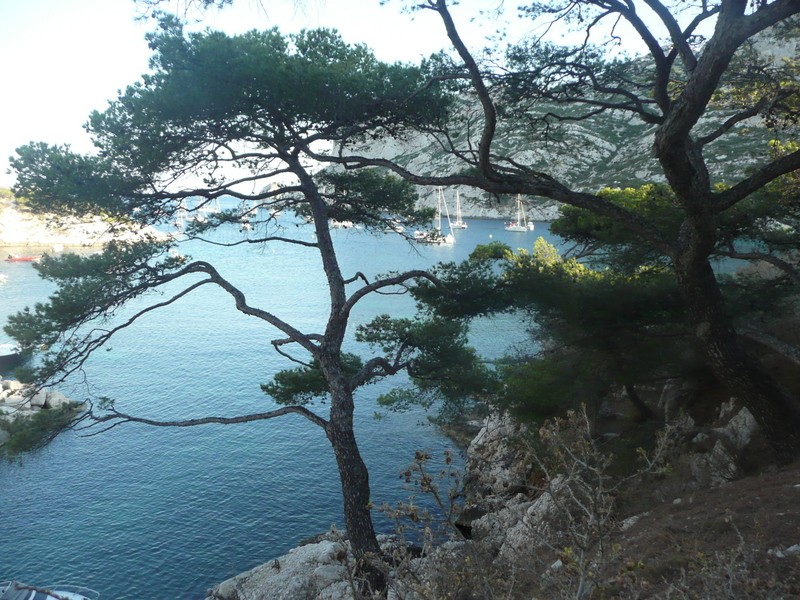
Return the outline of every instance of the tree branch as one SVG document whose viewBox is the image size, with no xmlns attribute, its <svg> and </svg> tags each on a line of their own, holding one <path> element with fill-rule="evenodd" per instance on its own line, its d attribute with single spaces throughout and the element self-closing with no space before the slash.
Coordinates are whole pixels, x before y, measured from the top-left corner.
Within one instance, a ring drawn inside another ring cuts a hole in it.
<svg viewBox="0 0 800 600">
<path fill-rule="evenodd" d="M 367 361 L 359 371 L 350 380 L 350 385 L 354 389 L 368 382 L 377 374 L 386 376 L 395 374 L 408 367 L 409 363 L 400 360 L 402 354 L 406 347 L 404 344 L 397 352 L 394 361 L 390 362 L 386 357 L 374 357 Z"/>
<path fill-rule="evenodd" d="M 736 328 L 742 337 L 754 341 L 763 345 L 784 357 L 796 365 L 800 367 L 800 349 L 761 330 L 757 329 L 751 325 L 741 325 Z"/>
<path fill-rule="evenodd" d="M 62 358 L 59 353 L 57 361 L 61 374 L 57 379 L 51 380 L 51 386 L 65 381 L 72 374 L 82 369 L 91 354 L 103 346 L 118 332 L 134 324 L 138 319 L 152 311 L 168 306 L 203 285 L 212 282 L 207 279 L 195 283 L 164 301 L 149 306 L 137 312 L 121 324 L 107 330 L 94 329 L 90 331 L 79 346 L 80 350 L 71 350 Z M 98 331 L 103 331 L 102 335 L 91 339 L 87 337 Z M 71 363 L 71 367 L 67 368 Z"/>
<path fill-rule="evenodd" d="M 429 272 L 421 270 L 413 270 L 398 275 L 377 280 L 362 287 L 355 291 L 348 299 L 343 308 L 343 312 L 348 313 L 352 310 L 356 303 L 369 294 L 384 288 L 400 285 L 412 279 L 426 279 L 436 286 L 441 288 L 442 284 L 440 280 Z"/>
<path fill-rule="evenodd" d="M 445 26 L 448 37 L 461 58 L 469 74 L 471 82 L 483 109 L 484 123 L 478 149 L 478 160 L 481 171 L 485 177 L 491 180 L 495 179 L 492 164 L 490 160 L 490 152 L 497 126 L 497 112 L 477 64 L 461 38 L 456 28 L 451 15 L 447 7 L 446 0 L 436 0 L 434 10 L 439 13 Z"/>
<path fill-rule="evenodd" d="M 660 0 L 644 0 L 647 5 L 653 10 L 668 30 L 671 39 L 676 49 L 679 54 L 687 72 L 691 73 L 697 64 L 697 60 L 688 43 L 685 35 L 681 30 L 679 25 L 670 11 Z"/>
<path fill-rule="evenodd" d="M 736 259 L 756 261 L 762 261 L 770 264 L 783 272 L 796 283 L 800 285 L 800 272 L 793 264 L 774 255 L 758 252 L 738 252 L 731 246 L 729 250 L 719 250 L 718 254 Z"/>
<path fill-rule="evenodd" d="M 721 125 L 714 131 L 707 135 L 698 138 L 697 141 L 698 146 L 702 147 L 722 136 L 737 124 L 760 113 L 769 103 L 769 99 L 765 96 L 760 99 L 756 104 L 731 116 Z"/>
<path fill-rule="evenodd" d="M 108 414 L 99 416 L 95 414 L 92 406 L 84 417 L 91 422 L 87 425 L 73 428 L 79 431 L 85 431 L 103 424 L 100 430 L 82 434 L 85 438 L 101 434 L 123 423 L 139 423 L 159 427 L 190 427 L 211 424 L 219 424 L 226 425 L 251 422 L 276 418 L 288 414 L 299 414 L 325 430 L 329 422 L 302 406 L 289 406 L 270 411 L 232 417 L 206 417 L 194 419 L 167 421 L 163 421 L 134 416 L 119 411 L 112 407 L 108 409 Z"/>
<path fill-rule="evenodd" d="M 713 195 L 712 208 L 713 212 L 719 213 L 733 206 L 750 195 L 781 176 L 800 169 L 800 150 L 783 156 L 765 165 L 732 187 Z"/>
<path fill-rule="evenodd" d="M 305 334 L 273 314 L 267 311 L 253 307 L 248 304 L 244 293 L 224 278 L 220 274 L 210 263 L 199 261 L 193 265 L 197 270 L 207 273 L 212 281 L 234 298 L 237 310 L 247 315 L 254 316 L 271 324 L 313 354 L 317 353 L 318 347 L 312 342 L 312 337 Z"/>
</svg>

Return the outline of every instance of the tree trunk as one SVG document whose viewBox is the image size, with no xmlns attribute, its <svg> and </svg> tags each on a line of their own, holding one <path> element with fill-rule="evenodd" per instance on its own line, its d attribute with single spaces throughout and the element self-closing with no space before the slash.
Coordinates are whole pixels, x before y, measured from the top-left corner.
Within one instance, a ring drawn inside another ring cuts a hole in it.
<svg viewBox="0 0 800 600">
<path fill-rule="evenodd" d="M 371 514 L 369 476 L 368 469 L 360 454 L 353 429 L 353 401 L 352 392 L 347 389 L 335 389 L 331 384 L 331 417 L 326 428 L 326 433 L 334 451 L 340 477 L 346 530 L 352 551 L 357 562 L 357 568 L 372 590 L 379 590 L 385 588 L 385 576 L 377 564 L 382 554 L 376 537 Z"/>
<path fill-rule="evenodd" d="M 623 387 L 629 400 L 638 411 L 638 421 L 642 422 L 644 421 L 656 419 L 656 413 L 644 402 L 633 384 L 625 383 Z"/>
<path fill-rule="evenodd" d="M 328 428 L 328 436 L 334 451 L 340 475 L 344 504 L 344 515 L 348 535 L 355 557 L 360 560 L 368 554 L 379 555 L 380 551 L 376 538 L 371 516 L 369 478 L 367 468 L 360 455 L 352 429 L 336 427 L 333 423 Z"/>
<path fill-rule="evenodd" d="M 790 462 L 797 457 L 800 446 L 800 409 L 796 400 L 773 379 L 759 367 L 758 362 L 745 351 L 725 311 L 720 288 L 707 258 L 693 259 L 688 252 L 676 259 L 676 270 L 696 333 L 701 348 L 713 373 L 752 413 L 775 452 L 777 459 L 783 463 Z"/>
<path fill-rule="evenodd" d="M 343 310 L 346 303 L 346 293 L 345 286 L 328 225 L 328 214 L 326 205 L 311 176 L 295 157 L 293 170 L 300 180 L 313 215 L 318 248 L 330 294 L 331 309 L 323 340 L 316 356 L 323 371 L 331 397 L 330 417 L 325 430 L 333 449 L 339 471 L 346 529 L 351 549 L 357 562 L 357 571 L 362 578 L 367 590 L 383 590 L 385 586 L 385 576 L 379 565 L 381 555 L 372 520 L 370 500 L 369 473 L 358 448 L 353 427 L 354 402 L 352 389 L 342 367 L 341 359 L 342 345 L 348 322 L 348 313 Z"/>
</svg>

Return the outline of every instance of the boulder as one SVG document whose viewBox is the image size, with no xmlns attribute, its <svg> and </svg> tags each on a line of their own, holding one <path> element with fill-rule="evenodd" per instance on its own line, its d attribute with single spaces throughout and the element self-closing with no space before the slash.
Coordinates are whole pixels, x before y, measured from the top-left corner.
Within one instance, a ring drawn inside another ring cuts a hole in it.
<svg viewBox="0 0 800 600">
<path fill-rule="evenodd" d="M 411 559 L 405 567 L 391 574 L 391 584 L 387 593 L 387 600 L 429 600 L 433 598 L 464 598 L 463 591 L 464 585 L 477 591 L 477 587 L 468 585 L 477 566 L 473 563 L 479 550 L 472 542 L 449 541 L 435 547 L 427 555 Z M 456 595 L 459 588 L 463 590 L 460 594 Z M 470 594 L 470 598 L 479 597 Z"/>
<path fill-rule="evenodd" d="M 471 526 L 472 539 L 499 551 L 506 542 L 510 530 L 523 520 L 529 509 L 534 503 L 525 497 L 519 497 L 512 500 L 508 500 L 502 509 L 488 513 L 478 519 L 472 521 Z"/>
<path fill-rule="evenodd" d="M 527 489 L 531 468 L 530 461 L 526 459 L 524 450 L 520 450 L 518 446 L 508 442 L 526 434 L 523 427 L 515 423 L 506 415 L 495 414 L 487 417 L 481 430 L 468 447 L 465 480 L 465 486 L 469 491 L 470 503 L 489 496 L 512 497 L 518 493 Z"/>
<path fill-rule="evenodd" d="M 208 592 L 206 600 L 314 600 L 347 600 L 352 599 L 346 566 L 348 553 L 346 545 L 340 541 L 324 540 L 295 548 L 285 555 L 232 578 L 218 585 Z"/>
<path fill-rule="evenodd" d="M 752 413 L 735 399 L 731 399 L 720 406 L 717 416 L 708 428 L 694 436 L 691 443 L 694 451 L 682 456 L 678 459 L 688 467 L 692 479 L 701 487 L 719 485 L 740 477 L 745 473 L 770 462 L 772 458 L 771 451 Z"/>
<path fill-rule="evenodd" d="M 658 408 L 661 412 L 665 421 L 670 422 L 676 419 L 691 400 L 697 393 L 696 385 L 683 379 L 670 379 L 664 385 L 658 403 Z"/>
<path fill-rule="evenodd" d="M 47 402 L 47 396 L 48 390 L 41 390 L 31 396 L 29 401 L 31 406 L 39 408 L 44 408 Z"/>
<path fill-rule="evenodd" d="M 17 391 L 23 388 L 24 386 L 22 383 L 16 380 L 2 380 L 2 384 L 0 384 L 3 390 Z"/>
<path fill-rule="evenodd" d="M 22 418 L 28 418 L 40 410 L 57 409 L 71 405 L 78 406 L 78 404 L 72 401 L 59 391 L 51 389 L 43 389 L 28 397 L 27 392 L 27 386 L 15 380 L 1 380 L 0 389 L 0 419 L 9 422 Z"/>
<path fill-rule="evenodd" d="M 30 403 L 28 398 L 18 393 L 15 393 L 11 395 L 6 397 L 4 404 L 8 407 L 15 409 L 21 409 L 30 407 Z"/>
<path fill-rule="evenodd" d="M 46 396 L 46 400 L 43 408 L 52 409 L 58 409 L 74 403 L 72 401 L 60 392 L 56 390 L 48 390 Z"/>
</svg>

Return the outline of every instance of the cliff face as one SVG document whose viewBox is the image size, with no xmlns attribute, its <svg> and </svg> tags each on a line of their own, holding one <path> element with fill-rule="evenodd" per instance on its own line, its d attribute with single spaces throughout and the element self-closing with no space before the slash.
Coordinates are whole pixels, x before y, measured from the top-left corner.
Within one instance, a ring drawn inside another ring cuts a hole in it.
<svg viewBox="0 0 800 600">
<path fill-rule="evenodd" d="M 647 183 L 665 182 L 665 178 L 657 161 L 653 158 L 652 147 L 656 126 L 647 124 L 628 113 L 611 110 L 585 120 L 551 122 L 546 131 L 540 123 L 521 119 L 500 121 L 492 154 L 506 157 L 533 170 L 543 171 L 576 190 L 593 193 L 604 187 L 637 187 Z M 704 152 L 713 182 L 729 182 L 768 157 L 768 140 L 776 134 L 766 129 L 759 118 L 750 118 L 735 128 L 747 135 L 730 134 L 705 147 Z M 451 154 L 443 151 L 442 144 L 431 138 L 417 135 L 398 142 L 381 140 L 358 149 L 361 153 L 395 161 L 412 172 L 423 175 L 440 175 L 458 173 L 466 166 Z M 505 218 L 514 215 L 513 197 L 496 198 L 477 190 L 459 187 L 464 215 L 474 218 Z M 452 139 L 453 144 L 463 152 L 478 145 L 482 118 L 473 105 L 464 104 L 461 117 L 473 124 L 470 137 L 460 131 Z M 557 215 L 558 204 L 551 200 L 530 197 L 525 199 L 529 217 L 538 220 L 550 220 Z M 541 103 L 529 117 L 553 112 L 568 118 L 578 119 L 580 115 L 575 107 Z M 729 111 L 709 111 L 698 126 L 699 131 L 706 133 L 716 128 L 733 113 Z M 420 193 L 424 206 L 435 205 L 435 191 L 423 189 Z M 455 192 L 447 196 L 451 209 Z"/>
</svg>

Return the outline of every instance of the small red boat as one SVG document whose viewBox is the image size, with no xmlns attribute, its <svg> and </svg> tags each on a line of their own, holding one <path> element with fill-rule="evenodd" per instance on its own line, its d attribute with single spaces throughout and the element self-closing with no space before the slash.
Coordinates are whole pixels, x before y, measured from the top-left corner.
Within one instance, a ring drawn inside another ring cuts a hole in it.
<svg viewBox="0 0 800 600">
<path fill-rule="evenodd" d="M 5 261 L 8 262 L 35 262 L 39 261 L 43 255 L 31 256 L 8 255 Z"/>
</svg>

